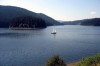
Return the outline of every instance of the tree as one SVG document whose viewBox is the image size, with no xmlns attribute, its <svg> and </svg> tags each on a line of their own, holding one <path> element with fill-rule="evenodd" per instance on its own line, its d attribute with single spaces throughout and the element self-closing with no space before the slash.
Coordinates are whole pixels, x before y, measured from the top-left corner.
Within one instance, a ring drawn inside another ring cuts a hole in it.
<svg viewBox="0 0 100 66">
<path fill-rule="evenodd" d="M 29 16 L 20 16 L 22 17 L 17 17 L 13 19 L 10 25 L 10 27 L 15 27 L 19 28 L 17 27 L 24 28 L 34 28 L 34 24 L 35 26 L 35 28 L 46 28 L 47 26 L 45 22 L 46 21 L 42 19 L 37 17 Z"/>
<path fill-rule="evenodd" d="M 58 56 L 54 56 L 50 58 L 49 58 L 46 64 L 46 66 L 67 66 L 63 59 L 61 58 L 57 55 Z"/>
</svg>

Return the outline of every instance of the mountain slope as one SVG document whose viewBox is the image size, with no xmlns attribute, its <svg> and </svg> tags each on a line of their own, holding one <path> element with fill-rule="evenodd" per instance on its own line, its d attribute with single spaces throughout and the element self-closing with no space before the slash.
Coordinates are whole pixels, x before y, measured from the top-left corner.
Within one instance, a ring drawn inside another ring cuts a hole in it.
<svg viewBox="0 0 100 66">
<path fill-rule="evenodd" d="M 79 25 L 80 23 L 80 21 L 63 21 L 63 24 L 66 25 Z"/>
<path fill-rule="evenodd" d="M 94 18 L 90 19 L 86 19 L 73 21 L 63 21 L 63 24 L 66 25 L 85 25 L 89 26 L 87 25 L 96 26 L 100 26 L 100 18 Z"/>
<path fill-rule="evenodd" d="M 100 26 L 100 18 L 94 18 L 92 19 L 88 19 L 84 20 L 79 24 L 81 25 L 85 25 L 96 26 Z"/>
<path fill-rule="evenodd" d="M 32 19 L 38 18 L 44 20 L 47 26 L 49 25 L 53 25 L 53 24 L 57 25 L 59 24 L 57 23 L 62 24 L 53 19 L 45 15 L 40 16 L 42 15 L 37 13 L 36 13 L 23 8 L 11 6 L 0 6 L 0 27 L 8 27 L 11 22 L 12 22 L 12 20 L 16 18 L 20 17 L 24 18 L 23 17 L 31 16 L 29 17 L 35 17 Z M 44 17 L 43 18 L 43 16 L 44 16 Z"/>
<path fill-rule="evenodd" d="M 63 24 L 59 22 L 48 16 L 44 14 L 40 13 L 38 15 L 43 19 L 46 21 L 47 25 L 63 25 Z"/>
</svg>

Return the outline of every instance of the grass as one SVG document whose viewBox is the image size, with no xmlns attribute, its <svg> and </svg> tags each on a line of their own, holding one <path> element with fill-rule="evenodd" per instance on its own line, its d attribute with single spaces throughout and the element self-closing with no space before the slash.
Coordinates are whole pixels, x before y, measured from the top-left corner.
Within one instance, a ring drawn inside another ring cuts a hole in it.
<svg viewBox="0 0 100 66">
<path fill-rule="evenodd" d="M 78 63 L 74 65 L 76 66 L 100 66 L 100 53 L 98 54 L 97 54 L 93 56 L 88 57 L 81 59 L 83 60 Z"/>
<path fill-rule="evenodd" d="M 54 56 L 48 59 L 46 66 L 100 66 L 100 53 L 98 54 L 84 58 L 80 61 L 73 63 L 69 64 L 65 64 L 64 60 L 58 56 Z"/>
</svg>

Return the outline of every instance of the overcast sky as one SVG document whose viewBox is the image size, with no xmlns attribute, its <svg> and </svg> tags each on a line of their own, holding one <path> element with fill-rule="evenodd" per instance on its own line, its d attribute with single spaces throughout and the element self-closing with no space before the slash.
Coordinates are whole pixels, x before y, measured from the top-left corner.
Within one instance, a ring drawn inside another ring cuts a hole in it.
<svg viewBox="0 0 100 66">
<path fill-rule="evenodd" d="M 93 18 L 100 17 L 100 0 L 0 0 L 0 5 L 7 5 L 16 6 L 20 7 L 25 8 L 34 12 L 39 13 L 43 13 L 57 20 L 68 20 L 66 21 L 73 20 L 78 20 L 82 19 Z"/>
</svg>

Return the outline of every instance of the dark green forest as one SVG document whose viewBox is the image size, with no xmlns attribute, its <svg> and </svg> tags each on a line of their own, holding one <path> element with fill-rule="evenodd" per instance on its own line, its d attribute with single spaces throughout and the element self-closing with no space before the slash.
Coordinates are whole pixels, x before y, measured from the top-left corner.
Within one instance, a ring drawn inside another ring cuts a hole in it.
<svg viewBox="0 0 100 66">
<path fill-rule="evenodd" d="M 47 26 L 44 20 L 40 18 L 29 16 L 24 16 L 22 17 L 17 17 L 12 20 L 9 26 L 11 28 L 15 28 L 13 27 L 18 28 L 45 28 Z"/>
</svg>

